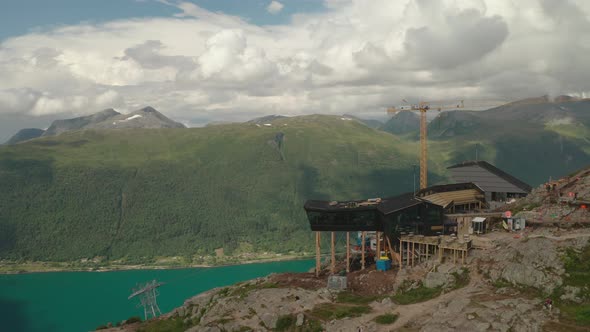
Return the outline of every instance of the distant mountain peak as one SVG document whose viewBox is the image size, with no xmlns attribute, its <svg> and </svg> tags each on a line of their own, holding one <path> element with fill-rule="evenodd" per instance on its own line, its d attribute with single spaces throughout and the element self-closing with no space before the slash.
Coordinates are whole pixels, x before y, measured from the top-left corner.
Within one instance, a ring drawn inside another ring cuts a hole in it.
<svg viewBox="0 0 590 332">
<path fill-rule="evenodd" d="M 134 112 L 138 112 L 153 113 L 161 113 L 156 110 L 156 109 L 151 106 L 146 106 Z"/>
<path fill-rule="evenodd" d="M 271 122 L 280 119 L 288 118 L 287 116 L 279 115 L 266 115 L 268 116 L 264 116 L 252 119 L 252 120 L 247 121 L 247 123 L 262 124 L 270 123 Z"/>
<path fill-rule="evenodd" d="M 67 119 L 55 120 L 48 129 L 44 132 L 42 136 L 51 136 L 58 135 L 67 131 L 89 129 L 103 129 L 126 128 L 185 128 L 184 125 L 170 119 L 149 105 L 145 107 L 127 114 L 122 114 L 111 108 L 103 110 L 93 114 L 85 116 Z"/>
<path fill-rule="evenodd" d="M 386 122 L 380 129 L 387 132 L 397 135 L 401 135 L 406 134 L 413 132 L 418 132 L 420 127 L 420 119 L 418 115 L 412 112 L 402 111 L 397 113 Z"/>
<path fill-rule="evenodd" d="M 41 137 L 45 131 L 43 129 L 33 128 L 26 128 L 22 129 L 9 139 L 5 144 L 8 145 L 16 144 L 24 141 L 36 138 Z"/>
</svg>

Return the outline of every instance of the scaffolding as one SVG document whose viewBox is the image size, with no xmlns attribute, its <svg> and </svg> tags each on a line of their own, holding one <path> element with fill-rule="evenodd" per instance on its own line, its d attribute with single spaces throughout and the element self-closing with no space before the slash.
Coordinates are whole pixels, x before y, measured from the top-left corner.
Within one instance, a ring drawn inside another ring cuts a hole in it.
<svg viewBox="0 0 590 332">
<path fill-rule="evenodd" d="M 400 253 L 399 260 L 400 268 L 403 268 L 405 261 L 405 266 L 412 266 L 436 256 L 441 264 L 445 258 L 451 258 L 455 265 L 460 258 L 461 264 L 465 264 L 465 260 L 467 256 L 468 252 L 471 248 L 471 241 L 467 235 L 460 239 L 455 236 L 442 235 L 438 236 L 408 235 L 402 235 L 400 238 Z"/>
</svg>

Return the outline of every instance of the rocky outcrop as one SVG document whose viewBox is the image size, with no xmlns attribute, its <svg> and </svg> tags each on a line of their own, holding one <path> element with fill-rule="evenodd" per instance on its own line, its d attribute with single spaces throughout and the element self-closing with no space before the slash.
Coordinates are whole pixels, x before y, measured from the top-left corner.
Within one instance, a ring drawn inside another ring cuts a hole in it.
<svg viewBox="0 0 590 332">
<path fill-rule="evenodd" d="M 182 307 L 175 309 L 168 317 L 180 317 L 186 322 L 190 322 L 194 325 L 190 331 L 215 331 L 219 329 L 223 331 L 235 331 L 249 327 L 255 330 L 263 330 L 274 329 L 280 317 L 287 315 L 294 315 L 297 324 L 303 325 L 305 320 L 304 313 L 312 309 L 317 305 L 331 301 L 331 294 L 325 289 L 315 291 L 298 288 L 276 288 L 275 284 L 269 283 L 269 278 L 261 278 L 235 286 L 213 290 L 188 299 Z"/>
<path fill-rule="evenodd" d="M 47 130 L 43 134 L 43 136 L 55 136 L 67 131 L 78 130 L 85 128 L 94 124 L 98 124 L 115 116 L 120 115 L 120 113 L 112 109 L 107 109 L 91 115 L 68 119 L 59 120 L 55 120 Z"/>
<path fill-rule="evenodd" d="M 533 240 L 499 240 L 495 249 L 479 253 L 480 259 L 484 263 L 480 265 L 480 269 L 484 275 L 488 275 L 492 282 L 506 282 L 510 284 L 536 288 L 550 293 L 556 288 L 562 285 L 562 278 L 565 271 L 563 265 L 558 248 L 563 245 L 555 241 L 545 238 L 536 238 Z"/>
</svg>

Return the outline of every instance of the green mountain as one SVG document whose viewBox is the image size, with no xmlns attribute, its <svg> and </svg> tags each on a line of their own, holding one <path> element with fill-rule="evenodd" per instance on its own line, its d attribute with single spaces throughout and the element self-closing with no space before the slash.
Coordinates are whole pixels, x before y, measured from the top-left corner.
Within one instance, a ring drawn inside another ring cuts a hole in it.
<svg viewBox="0 0 590 332">
<path fill-rule="evenodd" d="M 386 123 L 382 125 L 379 129 L 390 133 L 396 135 L 404 135 L 410 133 L 419 133 L 420 127 L 420 118 L 418 114 L 411 112 L 405 111 L 401 111 L 396 114 L 389 119 Z"/>
<path fill-rule="evenodd" d="M 10 145 L 20 143 L 20 142 L 36 138 L 42 136 L 45 131 L 41 129 L 35 128 L 24 128 L 26 129 L 22 129 L 9 139 L 5 144 Z"/>
<path fill-rule="evenodd" d="M 558 102 L 551 102 L 534 99 L 534 102 L 527 100 L 513 103 L 485 111 L 457 111 L 443 112 L 429 124 L 428 132 L 430 147 L 433 152 L 431 160 L 448 160 L 452 162 L 475 159 L 478 149 L 478 158 L 492 162 L 498 167 L 515 175 L 531 185 L 537 185 L 546 181 L 551 177 L 560 177 L 590 164 L 590 100 Z"/>
<path fill-rule="evenodd" d="M 302 206 L 305 199 L 316 198 L 344 199 L 393 195 L 412 189 L 411 166 L 414 162 L 416 147 L 388 134 L 371 129 L 355 121 L 344 121 L 337 117 L 315 115 L 274 120 L 270 127 L 253 124 L 234 124 L 192 129 L 142 129 L 69 131 L 53 137 L 46 137 L 11 146 L 0 146 L 0 258 L 64 261 L 99 256 L 117 259 L 140 260 L 144 257 L 211 254 L 214 248 L 223 247 L 228 251 L 244 245 L 254 251 L 310 251 L 312 237 Z"/>
<path fill-rule="evenodd" d="M 26 259 L 64 261 L 101 256 L 114 260 L 141 261 L 157 256 L 180 256 L 211 255 L 215 248 L 223 247 L 226 251 L 274 252 L 311 251 L 313 239 L 301 205 L 307 199 L 357 199 L 371 197 L 387 197 L 412 190 L 412 165 L 418 162 L 419 144 L 412 133 L 399 137 L 338 116 L 312 116 L 277 118 L 263 125 L 252 123 L 228 124 L 202 128 L 120 129 L 91 129 L 65 132 L 57 136 L 38 138 L 15 145 L 0 146 L 0 259 Z M 544 182 L 549 176 L 560 177 L 590 164 L 590 101 L 515 103 L 487 111 L 471 112 L 467 111 L 445 112 L 429 124 L 429 184 L 446 182 L 446 166 L 465 160 L 474 159 L 477 145 L 479 159 L 486 160 L 534 186 Z"/>
</svg>

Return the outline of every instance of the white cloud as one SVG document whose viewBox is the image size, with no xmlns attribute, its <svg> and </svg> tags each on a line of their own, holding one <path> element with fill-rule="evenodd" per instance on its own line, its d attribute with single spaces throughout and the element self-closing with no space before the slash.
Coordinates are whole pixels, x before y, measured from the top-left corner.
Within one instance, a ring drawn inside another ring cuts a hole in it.
<svg viewBox="0 0 590 332">
<path fill-rule="evenodd" d="M 283 10 L 284 6 L 281 2 L 272 0 L 270 3 L 266 8 L 269 13 L 273 14 L 277 14 Z"/>
<path fill-rule="evenodd" d="M 588 96 L 590 83 L 586 76 L 590 69 L 586 54 L 590 51 L 590 3 L 580 0 L 564 2 L 558 6 L 547 0 L 481 0 L 401 1 L 379 0 L 326 0 L 327 12 L 294 16 L 289 24 L 278 26 L 257 26 L 237 17 L 207 11 L 189 2 L 164 2 L 177 7 L 181 12 L 178 17 L 119 20 L 102 24 L 82 24 L 33 33 L 2 41 L 0 48 L 0 112 L 42 114 L 60 113 L 87 114 L 109 107 L 128 110 L 151 104 L 179 121 L 190 123 L 243 120 L 268 113 L 276 114 L 347 113 L 382 114 L 388 105 L 400 103 L 401 99 L 472 99 L 482 98 L 511 99 L 547 94 L 575 93 Z"/>
</svg>

